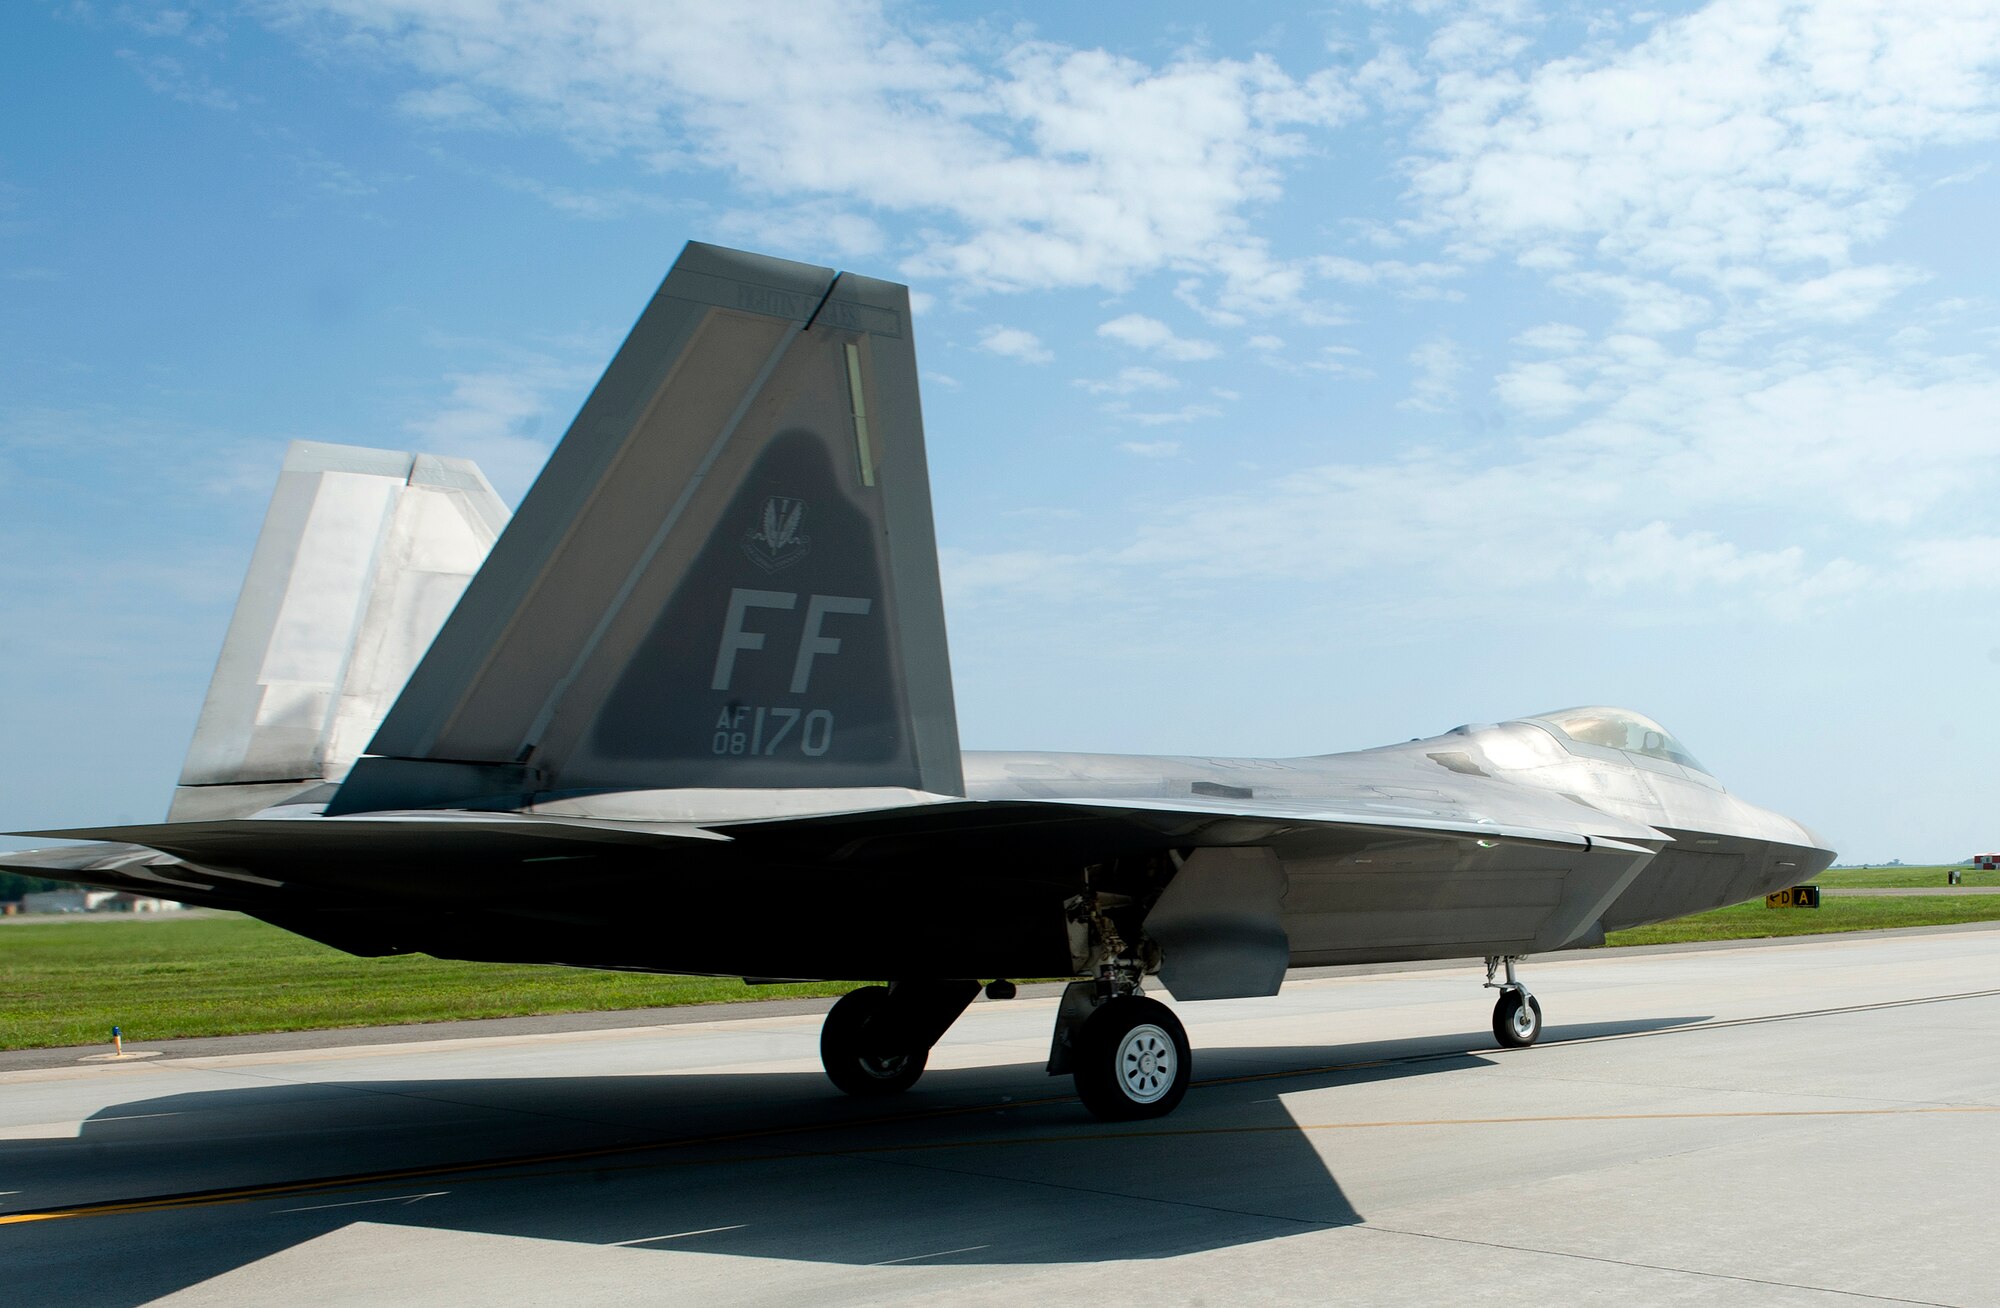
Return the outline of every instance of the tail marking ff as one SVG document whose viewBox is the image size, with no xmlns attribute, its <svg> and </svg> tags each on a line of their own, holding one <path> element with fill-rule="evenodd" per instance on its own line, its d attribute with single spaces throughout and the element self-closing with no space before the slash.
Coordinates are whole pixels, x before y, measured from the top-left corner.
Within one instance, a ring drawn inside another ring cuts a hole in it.
<svg viewBox="0 0 2000 1308">
<path fill-rule="evenodd" d="M 898 787 L 963 794 L 906 287 L 706 245 L 689 244 L 628 337 L 328 812 L 360 812 L 394 807 L 515 806 L 526 796 L 657 789 Z"/>
</svg>

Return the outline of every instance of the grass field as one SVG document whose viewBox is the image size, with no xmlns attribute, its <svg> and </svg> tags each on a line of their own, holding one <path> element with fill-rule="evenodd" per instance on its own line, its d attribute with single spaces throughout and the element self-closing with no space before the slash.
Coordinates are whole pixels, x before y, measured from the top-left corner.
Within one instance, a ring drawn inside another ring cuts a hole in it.
<svg viewBox="0 0 2000 1308">
<path fill-rule="evenodd" d="M 1939 895 L 1886 898 L 1824 898 L 1820 909 L 1768 909 L 1760 901 L 1737 905 L 1658 924 L 1610 933 L 1606 944 L 1616 946 L 1829 933 L 2000 920 L 2000 894 L 1956 897 Z M 1817 884 L 1829 885 L 1824 877 Z"/>
<path fill-rule="evenodd" d="M 751 987 L 737 980 L 604 972 L 546 966 L 454 962 L 418 956 L 371 959 L 354 957 L 251 919 L 218 914 L 195 919 L 12 923 L 0 928 L 0 1048 L 34 1048 L 108 1042 L 111 1026 L 119 1024 L 128 1040 L 392 1024 L 483 1017 L 639 1008 L 736 1000 L 844 993 L 851 985 L 827 983 Z"/>
<path fill-rule="evenodd" d="M 70 920 L 0 926 L 0 1048 L 37 1048 L 106 1043 L 114 1023 L 134 1042 L 189 1036 L 395 1024 L 496 1016 L 610 1010 L 764 998 L 839 994 L 852 987 L 841 982 L 751 987 L 735 980 L 599 972 L 554 967 L 451 962 L 422 956 L 359 959 L 244 917 L 215 915 L 171 920 Z M 1756 902 L 1613 934 L 1607 944 L 1628 945 L 1848 931 L 2000 919 L 2000 896 L 1826 899 L 1820 910 L 1771 910 Z M 1877 869 L 1889 875 L 1919 875 L 1923 869 Z"/>
<path fill-rule="evenodd" d="M 1825 887 L 1894 888 L 1945 886 L 1950 865 L 1912 866 L 1830 870 L 1814 879 L 1814 883 Z M 1963 870 L 1963 884 L 1969 886 L 2000 886 L 2000 871 L 1967 869 Z"/>
</svg>

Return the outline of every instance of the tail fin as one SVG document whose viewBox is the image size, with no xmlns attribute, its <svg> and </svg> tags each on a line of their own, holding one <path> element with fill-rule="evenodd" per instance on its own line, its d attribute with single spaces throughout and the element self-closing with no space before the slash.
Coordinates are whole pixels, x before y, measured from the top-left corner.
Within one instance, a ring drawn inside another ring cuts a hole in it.
<svg viewBox="0 0 2000 1308">
<path fill-rule="evenodd" d="M 503 527 L 508 511 L 476 467 L 466 461 L 297 441 L 288 451 L 170 808 L 169 820 L 201 820 L 242 815 L 283 802 L 347 772 Z"/>
<path fill-rule="evenodd" d="M 639 319 L 328 813 L 440 806 L 513 807 L 532 794 L 653 789 L 899 786 L 957 795 L 962 786 L 906 286 L 691 242 Z"/>
</svg>

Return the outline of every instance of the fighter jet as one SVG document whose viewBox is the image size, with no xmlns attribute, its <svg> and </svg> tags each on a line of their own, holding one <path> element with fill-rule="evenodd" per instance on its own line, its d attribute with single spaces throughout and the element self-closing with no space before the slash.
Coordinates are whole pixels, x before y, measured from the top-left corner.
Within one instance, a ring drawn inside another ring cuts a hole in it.
<svg viewBox="0 0 2000 1308">
<path fill-rule="evenodd" d="M 510 521 L 475 470 L 452 462 L 327 447 L 295 448 L 266 524 L 167 823 L 29 832 L 98 843 L 0 856 L 0 867 L 237 910 L 347 951 L 762 978 L 878 979 L 833 1006 L 819 1042 L 827 1076 L 855 1096 L 892 1094 L 915 1084 L 936 1041 L 982 989 L 1004 997 L 1016 977 L 1068 977 L 1047 1062 L 1104 1119 L 1162 1116 L 1186 1094 L 1194 1061 L 1181 1022 L 1144 989 L 1150 977 L 1180 1001 L 1274 995 L 1290 966 L 1483 957 L 1499 1043 L 1530 1046 L 1542 1032 L 1542 1007 L 1516 972 L 1521 956 L 1596 944 L 1608 931 L 1744 900 L 1811 877 L 1834 857 L 1806 827 L 1737 799 L 1656 721 L 1615 707 L 1571 708 L 1359 752 L 1269 759 L 960 751 L 948 660 L 907 287 L 703 244 L 688 244 Z"/>
</svg>

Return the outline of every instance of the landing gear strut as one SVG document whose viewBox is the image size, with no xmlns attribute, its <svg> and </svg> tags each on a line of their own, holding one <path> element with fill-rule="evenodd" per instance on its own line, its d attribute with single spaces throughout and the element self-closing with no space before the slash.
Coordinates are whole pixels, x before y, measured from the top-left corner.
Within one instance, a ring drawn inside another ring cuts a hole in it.
<svg viewBox="0 0 2000 1308">
<path fill-rule="evenodd" d="M 1168 1007 L 1140 993 L 1142 977 L 1160 967 L 1160 947 L 1142 934 L 1141 922 L 1158 889 L 1143 878 L 1126 880 L 1116 892 L 1091 885 L 1064 906 L 1071 931 L 1072 957 L 1080 972 L 1094 973 L 1094 979 L 1073 981 L 1065 990 L 1058 1011 L 1047 1070 L 1050 1075 L 1070 1074 L 1083 1105 L 1100 1120 L 1123 1121 L 1160 1117 L 1172 1111 L 1183 1100 L 1192 1080 L 1192 1051 L 1183 1025 Z M 1150 868 L 1161 884 L 1178 863 Z"/>
<path fill-rule="evenodd" d="M 1493 1029 L 1497 1042 L 1504 1047 L 1520 1048 L 1534 1045 L 1542 1030 L 1542 1014 L 1539 1002 L 1516 977 L 1516 966 L 1520 956 L 1490 956 L 1486 958 L 1487 979 L 1484 986 L 1500 991 L 1493 1013 Z M 1504 967 L 1505 980 L 1497 983 L 1494 977 Z"/>
<path fill-rule="evenodd" d="M 898 982 L 858 989 L 842 997 L 827 1014 L 822 1028 L 820 1050 L 824 1071 L 837 1088 L 856 1097 L 877 1097 L 907 1090 L 920 1078 L 927 1064 L 928 1052 L 979 991 L 978 982 L 970 980 Z"/>
</svg>

